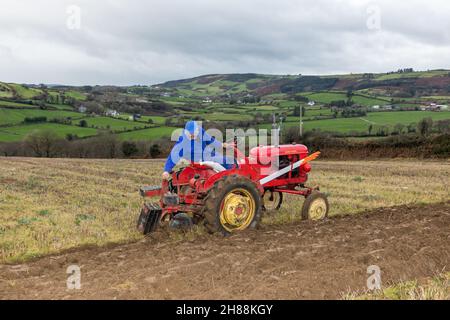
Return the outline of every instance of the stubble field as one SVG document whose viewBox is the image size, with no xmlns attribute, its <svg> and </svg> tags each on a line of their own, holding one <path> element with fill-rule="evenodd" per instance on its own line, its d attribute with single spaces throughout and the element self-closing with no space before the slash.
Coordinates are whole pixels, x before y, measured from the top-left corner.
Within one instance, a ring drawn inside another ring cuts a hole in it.
<svg viewBox="0 0 450 320">
<path fill-rule="evenodd" d="M 90 245 L 102 246 L 107 244 L 133 242 L 143 238 L 135 230 L 135 222 L 142 201 L 137 191 L 140 185 L 159 184 L 163 162 L 146 160 L 87 160 L 65 159 L 0 158 L 0 263 L 16 263 L 67 249 Z M 393 161 L 315 161 L 310 177 L 309 185 L 320 185 L 322 191 L 328 195 L 331 207 L 330 216 L 353 214 L 370 209 L 408 204 L 428 204 L 449 200 L 450 161 Z M 263 219 L 263 225 L 291 224 L 299 221 L 303 198 L 287 195 L 281 210 L 275 213 L 268 213 Z M 193 237 L 204 232 L 200 227 L 185 235 L 175 233 L 168 236 L 175 241 L 182 237 Z"/>
</svg>

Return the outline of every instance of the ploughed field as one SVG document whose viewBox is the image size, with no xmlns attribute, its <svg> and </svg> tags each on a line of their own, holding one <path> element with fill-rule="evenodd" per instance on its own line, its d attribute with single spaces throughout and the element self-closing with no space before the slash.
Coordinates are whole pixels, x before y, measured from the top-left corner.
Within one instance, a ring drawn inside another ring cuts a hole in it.
<svg viewBox="0 0 450 320">
<path fill-rule="evenodd" d="M 162 230 L 145 239 L 135 231 L 135 223 L 141 203 L 137 190 L 140 185 L 159 183 L 163 161 L 135 160 L 103 160 L 0 158 L 0 298 L 260 298 L 339 298 L 365 289 L 368 265 L 378 265 L 381 269 L 383 286 L 406 280 L 427 278 L 448 271 L 450 244 L 450 209 L 449 200 L 450 161 L 315 161 L 310 176 L 310 185 L 320 184 L 322 191 L 328 194 L 331 208 L 330 218 L 320 222 L 300 221 L 300 210 L 303 199 L 288 195 L 279 213 L 266 213 L 260 230 L 247 232 L 226 238 L 208 234 L 200 227 L 186 233 Z M 68 290 L 66 268 L 73 264 L 81 266 L 81 290 Z"/>
</svg>

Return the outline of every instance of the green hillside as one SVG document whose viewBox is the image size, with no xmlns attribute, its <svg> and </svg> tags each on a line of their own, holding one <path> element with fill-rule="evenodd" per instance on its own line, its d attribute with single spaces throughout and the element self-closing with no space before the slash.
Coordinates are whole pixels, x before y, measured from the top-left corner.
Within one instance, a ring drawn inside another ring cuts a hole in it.
<svg viewBox="0 0 450 320">
<path fill-rule="evenodd" d="M 68 134 L 72 134 L 76 135 L 81 138 L 89 136 L 93 136 L 97 134 L 97 130 L 90 128 L 83 128 L 72 126 L 59 124 L 49 123 L 44 123 L 42 124 L 28 125 L 24 125 L 8 127 L 0 127 L 0 142 L 6 142 L 21 141 L 29 134 L 37 130 L 51 130 L 57 137 L 61 138 L 65 138 Z"/>
<path fill-rule="evenodd" d="M 79 113 L 66 111 L 54 110 L 35 110 L 27 109 L 25 110 L 0 108 L 0 126 L 4 125 L 8 125 L 17 124 L 24 122 L 25 118 L 42 117 L 46 117 L 50 121 L 56 119 L 60 119 L 69 118 L 74 119 L 81 118 L 82 115 Z"/>
<path fill-rule="evenodd" d="M 450 104 L 450 70 L 413 71 L 409 68 L 392 72 L 319 76 L 307 75 L 215 74 L 167 82 L 158 85 L 121 87 L 109 86 L 88 86 L 78 87 L 62 86 L 29 85 L 0 82 L 0 142 L 21 141 L 27 134 L 40 129 L 54 130 L 56 137 L 78 139 L 95 136 L 100 133 L 109 132 L 117 135 L 122 140 L 153 140 L 170 136 L 175 128 L 182 127 L 188 119 L 204 120 L 208 125 L 223 128 L 249 127 L 270 128 L 274 116 L 278 119 L 283 118 L 284 127 L 298 126 L 300 105 L 304 111 L 303 119 L 305 131 L 319 130 L 333 132 L 357 137 L 368 134 L 368 127 L 372 126 L 372 137 L 380 127 L 391 128 L 404 126 L 415 127 L 423 118 L 431 118 L 434 122 L 430 130 L 440 132 L 448 126 L 450 119 L 450 110 L 445 105 Z M 419 111 L 423 108 L 430 108 L 431 102 L 444 105 L 439 112 Z"/>
<path fill-rule="evenodd" d="M 158 128 L 153 128 L 133 131 L 119 134 L 118 137 L 123 140 L 151 140 L 149 141 L 163 137 L 171 137 L 173 131 L 177 129 L 178 128 L 172 127 L 156 127 Z"/>
<path fill-rule="evenodd" d="M 79 119 L 72 121 L 72 125 L 79 125 L 82 120 L 86 121 L 88 127 L 93 127 L 99 129 L 108 129 L 116 131 L 124 131 L 134 129 L 138 129 L 143 128 L 150 125 L 145 123 L 116 119 L 109 117 L 84 117 L 86 118 Z"/>
</svg>

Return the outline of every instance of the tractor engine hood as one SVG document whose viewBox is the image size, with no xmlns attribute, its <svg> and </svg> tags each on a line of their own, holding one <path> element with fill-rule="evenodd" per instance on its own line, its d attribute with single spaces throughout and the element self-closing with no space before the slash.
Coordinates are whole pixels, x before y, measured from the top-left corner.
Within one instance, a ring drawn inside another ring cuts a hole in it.
<svg viewBox="0 0 450 320">
<path fill-rule="evenodd" d="M 262 146 L 254 148 L 250 150 L 249 158 L 253 160 L 257 159 L 258 161 L 267 162 L 263 160 L 269 160 L 272 158 L 279 156 L 300 155 L 300 159 L 305 158 L 308 154 L 308 149 L 305 145 L 299 144 L 288 144 L 290 145 L 268 146 Z"/>
</svg>

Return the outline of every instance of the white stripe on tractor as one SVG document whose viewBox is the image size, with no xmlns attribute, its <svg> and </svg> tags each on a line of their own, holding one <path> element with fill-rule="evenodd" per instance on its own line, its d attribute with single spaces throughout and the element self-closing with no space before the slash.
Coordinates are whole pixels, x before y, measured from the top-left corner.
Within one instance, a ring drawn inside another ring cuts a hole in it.
<svg viewBox="0 0 450 320">
<path fill-rule="evenodd" d="M 261 185 L 263 185 L 295 169 L 301 166 L 305 160 L 306 159 L 302 159 L 302 160 L 295 162 L 295 163 L 280 170 L 275 172 L 268 176 L 264 178 L 259 181 Z"/>
</svg>

